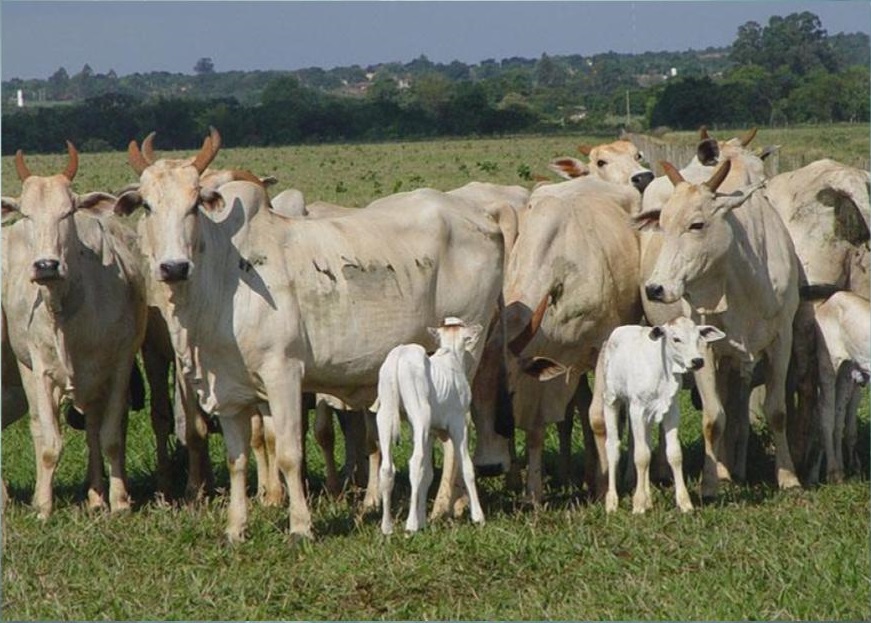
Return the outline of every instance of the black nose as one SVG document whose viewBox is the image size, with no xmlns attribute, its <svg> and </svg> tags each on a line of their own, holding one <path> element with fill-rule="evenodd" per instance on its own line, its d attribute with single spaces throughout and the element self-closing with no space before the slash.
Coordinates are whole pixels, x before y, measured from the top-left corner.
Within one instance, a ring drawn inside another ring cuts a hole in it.
<svg viewBox="0 0 871 623">
<path fill-rule="evenodd" d="M 648 171 L 647 172 L 639 173 L 631 177 L 631 181 L 632 185 L 641 193 L 643 193 L 646 187 L 652 182 L 654 178 L 654 174 Z"/>
<path fill-rule="evenodd" d="M 48 281 L 57 280 L 61 278 L 59 270 L 60 263 L 56 260 L 39 260 L 33 263 L 34 270 L 33 277 L 33 281 L 40 283 Z"/>
<path fill-rule="evenodd" d="M 704 360 L 701 358 L 694 358 L 691 362 L 691 369 L 693 370 L 697 370 L 701 369 L 704 365 Z"/>
<path fill-rule="evenodd" d="M 190 269 L 190 263 L 186 261 L 182 261 L 178 262 L 165 262 L 159 265 L 160 275 L 160 280 L 168 282 L 174 282 L 186 280 L 188 277 Z"/>
<path fill-rule="evenodd" d="M 661 301 L 663 297 L 664 293 L 664 288 L 662 285 L 654 284 L 650 284 L 645 286 L 645 291 L 647 298 L 651 301 Z"/>
</svg>

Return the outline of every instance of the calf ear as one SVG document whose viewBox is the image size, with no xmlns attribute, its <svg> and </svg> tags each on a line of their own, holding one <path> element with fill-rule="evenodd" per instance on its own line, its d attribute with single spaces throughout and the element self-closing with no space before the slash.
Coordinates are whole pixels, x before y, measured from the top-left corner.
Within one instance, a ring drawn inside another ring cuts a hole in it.
<svg viewBox="0 0 871 623">
<path fill-rule="evenodd" d="M 144 202 L 138 191 L 132 191 L 125 192 L 116 199 L 114 206 L 114 212 L 119 215 L 129 216 L 138 207 Z"/>
<path fill-rule="evenodd" d="M 471 351 L 474 349 L 480 338 L 483 331 L 483 326 L 477 323 L 465 328 L 466 334 L 466 350 Z"/>
<path fill-rule="evenodd" d="M 632 224 L 635 229 L 639 231 L 660 231 L 660 222 L 661 210 L 651 210 L 632 217 Z"/>
<path fill-rule="evenodd" d="M 711 342 L 723 339 L 726 337 L 725 333 L 716 327 L 709 325 L 700 325 L 699 328 L 700 337 L 706 342 Z"/>
<path fill-rule="evenodd" d="M 655 341 L 662 338 L 665 334 L 664 329 L 660 326 L 653 326 L 648 334 L 649 339 Z"/>
<path fill-rule="evenodd" d="M 84 210 L 91 211 L 95 213 L 108 213 L 114 211 L 117 204 L 117 199 L 115 196 L 101 192 L 94 192 L 83 195 L 76 196 L 76 210 Z"/>
<path fill-rule="evenodd" d="M 578 159 L 569 157 L 565 157 L 552 160 L 547 167 L 561 177 L 568 179 L 575 179 L 589 174 L 589 169 L 587 165 Z"/>
<path fill-rule="evenodd" d="M 3 196 L 2 199 L 2 222 L 5 223 L 19 214 L 19 203 L 17 199 Z"/>
<path fill-rule="evenodd" d="M 524 373 L 541 381 L 547 381 L 558 377 L 568 373 L 568 368 L 562 364 L 546 357 L 534 357 L 530 359 L 523 359 L 519 361 L 519 365 Z"/>
<path fill-rule="evenodd" d="M 224 199 L 218 191 L 211 189 L 200 189 L 200 203 L 206 211 L 213 214 L 222 211 L 225 205 Z"/>
</svg>

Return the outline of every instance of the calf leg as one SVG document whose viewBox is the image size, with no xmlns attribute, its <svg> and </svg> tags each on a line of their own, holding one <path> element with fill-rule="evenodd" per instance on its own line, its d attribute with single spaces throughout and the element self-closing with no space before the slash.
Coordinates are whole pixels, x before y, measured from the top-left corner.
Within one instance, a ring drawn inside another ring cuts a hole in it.
<svg viewBox="0 0 871 623">
<path fill-rule="evenodd" d="M 387 410 L 383 401 L 376 416 L 379 445 L 381 450 L 381 462 L 378 486 L 380 490 L 382 510 L 381 532 L 386 535 L 393 533 L 393 522 L 391 506 L 391 500 L 395 477 L 395 467 L 392 460 L 392 422 L 397 415 Z M 414 509 L 414 500 L 412 500 L 410 508 Z"/>
<path fill-rule="evenodd" d="M 607 460 L 607 469 L 608 487 L 605 502 L 606 512 L 615 512 L 618 507 L 617 475 L 620 450 L 620 438 L 618 424 L 618 409 L 616 404 L 604 404 L 604 424 L 606 432 L 606 440 L 605 444 Z"/>
<path fill-rule="evenodd" d="M 680 418 L 679 407 L 675 395 L 675 399 L 667 413 L 663 416 L 662 428 L 664 435 L 664 443 L 668 460 L 674 480 L 676 501 L 677 505 L 681 511 L 686 512 L 693 510 L 693 506 L 685 483 L 682 466 L 682 452 L 678 435 L 678 426 Z"/>
<path fill-rule="evenodd" d="M 643 513 L 652 507 L 650 491 L 650 476 L 649 472 L 651 459 L 651 452 L 650 448 L 651 438 L 650 426 L 646 423 L 643 409 L 640 405 L 630 404 L 630 420 L 634 445 L 634 459 L 636 467 L 636 486 L 633 498 L 633 513 Z"/>
<path fill-rule="evenodd" d="M 474 523 L 484 523 L 484 515 L 480 503 L 476 487 L 475 478 L 474 467 L 468 447 L 467 436 L 467 429 L 465 423 L 465 417 L 461 420 L 454 420 L 450 433 L 455 447 L 456 447 L 460 457 L 464 483 L 469 497 L 471 516 Z"/>
</svg>

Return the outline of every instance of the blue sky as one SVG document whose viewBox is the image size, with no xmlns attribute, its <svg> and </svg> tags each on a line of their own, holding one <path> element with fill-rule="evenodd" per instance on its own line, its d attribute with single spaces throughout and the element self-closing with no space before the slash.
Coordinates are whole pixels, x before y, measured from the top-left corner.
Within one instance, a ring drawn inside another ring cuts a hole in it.
<svg viewBox="0 0 871 623">
<path fill-rule="evenodd" d="M 46 78 L 61 66 L 74 75 L 87 63 L 98 74 L 114 69 L 119 75 L 153 71 L 191 73 L 198 58 L 212 57 L 216 70 L 290 70 L 315 66 L 327 68 L 356 64 L 365 65 L 394 61 L 407 62 L 423 54 L 436 63 L 457 60 L 468 63 L 517 56 L 536 59 L 543 53 L 588 55 L 605 52 L 679 51 L 731 44 L 740 25 L 752 20 L 766 26 L 770 17 L 808 10 L 818 15 L 828 33 L 871 31 L 871 3 L 867 0 L 790 1 L 618 2 L 503 2 L 299 1 L 295 2 L 173 1 L 106 2 L 3 0 L 0 4 L 2 31 L 2 78 Z"/>
</svg>

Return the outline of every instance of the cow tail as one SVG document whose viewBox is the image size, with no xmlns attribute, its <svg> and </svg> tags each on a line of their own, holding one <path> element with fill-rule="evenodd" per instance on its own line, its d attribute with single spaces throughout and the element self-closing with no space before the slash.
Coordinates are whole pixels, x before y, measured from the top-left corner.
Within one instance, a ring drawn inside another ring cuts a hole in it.
<svg viewBox="0 0 871 623">
<path fill-rule="evenodd" d="M 394 444 L 398 444 L 400 439 L 400 397 L 398 371 L 398 358 L 391 352 L 383 364 L 379 380 L 378 398 L 379 402 L 378 413 L 384 413 L 388 416 L 385 422 L 388 428 L 389 437 Z"/>
</svg>

